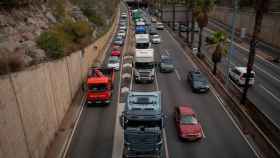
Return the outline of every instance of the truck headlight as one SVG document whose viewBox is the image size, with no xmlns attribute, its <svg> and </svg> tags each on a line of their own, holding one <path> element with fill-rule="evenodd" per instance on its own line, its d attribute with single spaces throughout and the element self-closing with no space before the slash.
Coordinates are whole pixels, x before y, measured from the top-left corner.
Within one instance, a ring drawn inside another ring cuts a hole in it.
<svg viewBox="0 0 280 158">
<path fill-rule="evenodd" d="M 137 71 L 136 72 L 135 70 L 134 75 L 138 77 L 140 76 L 140 73 Z"/>
</svg>

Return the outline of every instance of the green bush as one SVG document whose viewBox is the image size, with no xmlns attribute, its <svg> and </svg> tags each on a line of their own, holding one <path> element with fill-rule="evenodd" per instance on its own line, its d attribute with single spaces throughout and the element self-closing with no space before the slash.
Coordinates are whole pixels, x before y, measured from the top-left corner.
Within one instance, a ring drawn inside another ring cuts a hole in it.
<svg viewBox="0 0 280 158">
<path fill-rule="evenodd" d="M 69 35 L 69 36 L 73 42 L 79 42 L 79 40 L 87 37 L 92 35 L 92 29 L 89 23 L 85 21 L 82 21 L 74 22 L 70 20 L 65 20 L 59 27 L 59 29 L 63 29 L 65 33 Z"/>
<path fill-rule="evenodd" d="M 37 41 L 37 44 L 44 50 L 45 50 L 48 57 L 56 59 L 63 57 L 65 55 L 64 50 L 64 42 L 63 37 L 59 36 L 59 33 L 48 31 L 49 32 L 45 32 L 40 35 Z"/>
<path fill-rule="evenodd" d="M 69 54 L 70 53 L 76 50 L 85 46 L 91 42 L 92 33 L 92 29 L 88 22 L 84 21 L 72 22 L 74 21 L 68 20 L 63 21 L 65 22 L 56 25 L 52 27 L 49 31 L 42 33 L 39 37 L 36 43 L 40 46 L 39 47 L 46 51 L 46 52 L 49 57 L 57 59 Z"/>
<path fill-rule="evenodd" d="M 90 21 L 98 26 L 104 26 L 105 22 L 103 18 L 101 16 L 97 15 L 96 11 L 88 7 L 84 8 L 82 8 L 82 11 L 85 16 L 87 16 L 87 17 Z"/>
</svg>

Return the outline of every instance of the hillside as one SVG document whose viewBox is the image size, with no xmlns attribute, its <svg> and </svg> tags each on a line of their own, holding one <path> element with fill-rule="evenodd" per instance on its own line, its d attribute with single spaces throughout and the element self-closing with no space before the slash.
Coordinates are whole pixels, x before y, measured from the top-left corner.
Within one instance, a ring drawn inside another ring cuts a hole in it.
<svg viewBox="0 0 280 158">
<path fill-rule="evenodd" d="M 10 71 L 19 71 L 29 66 L 50 60 L 56 59 L 64 56 L 87 45 L 104 33 L 110 24 L 117 5 L 117 0 L 105 0 L 101 1 L 95 0 L 3 0 L 0 3 L 0 74 L 4 74 Z"/>
</svg>

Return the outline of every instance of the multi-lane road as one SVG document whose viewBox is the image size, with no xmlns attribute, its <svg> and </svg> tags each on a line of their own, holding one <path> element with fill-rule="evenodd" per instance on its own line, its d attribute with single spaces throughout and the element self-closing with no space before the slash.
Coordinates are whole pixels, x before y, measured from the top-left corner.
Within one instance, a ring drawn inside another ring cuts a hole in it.
<svg viewBox="0 0 280 158">
<path fill-rule="evenodd" d="M 257 107 L 261 111 L 276 125 L 280 128 L 280 97 L 280 65 L 275 64 L 268 61 L 261 56 L 257 54 L 255 60 L 254 66 L 254 70 L 256 73 L 256 81 L 254 86 L 250 88 L 248 93 L 248 97 Z M 249 50 L 247 45 L 247 47 L 238 43 L 239 42 L 234 42 L 234 51 L 231 56 L 231 67 L 236 66 L 245 66 L 247 65 Z M 220 30 L 224 30 L 223 28 L 210 22 L 210 29 L 205 29 L 204 35 L 204 39 L 214 31 Z M 224 58 L 220 65 L 220 70 L 226 75 L 227 62 L 227 58 Z M 203 47 L 204 53 L 206 54 L 210 61 L 212 53 L 207 50 L 207 48 Z M 242 87 L 239 88 L 242 90 Z"/>
<path fill-rule="evenodd" d="M 132 84 L 133 90 L 146 91 L 160 90 L 162 94 L 163 111 L 167 115 L 166 126 L 164 133 L 165 143 L 164 148 L 165 158 L 183 158 L 187 157 L 200 158 L 210 157 L 217 158 L 249 158 L 258 157 L 257 151 L 240 129 L 231 116 L 225 109 L 222 102 L 219 98 L 218 94 L 211 88 L 211 92 L 204 94 L 193 94 L 186 80 L 186 76 L 188 71 L 196 67 L 189 59 L 176 40 L 174 40 L 168 31 L 164 30 L 159 32 L 163 43 L 154 46 L 156 59 L 158 60 L 161 54 L 168 54 L 172 56 L 175 61 L 176 71 L 169 74 L 156 72 L 156 81 L 152 84 Z M 81 116 L 78 127 L 68 152 L 68 158 L 110 158 L 112 155 L 113 147 L 118 148 L 122 148 L 122 143 L 114 147 L 114 136 L 116 119 L 118 119 L 116 115 L 118 103 L 117 104 L 118 88 L 118 84 L 114 90 L 114 95 L 112 104 L 108 106 L 86 106 Z M 191 106 L 197 113 L 202 125 L 204 133 L 204 137 L 201 141 L 195 142 L 183 142 L 178 139 L 173 118 L 173 111 L 175 106 L 187 104 Z M 120 75 L 118 72 L 115 84 L 119 83 Z M 107 57 L 110 53 L 110 49 L 107 53 Z"/>
</svg>

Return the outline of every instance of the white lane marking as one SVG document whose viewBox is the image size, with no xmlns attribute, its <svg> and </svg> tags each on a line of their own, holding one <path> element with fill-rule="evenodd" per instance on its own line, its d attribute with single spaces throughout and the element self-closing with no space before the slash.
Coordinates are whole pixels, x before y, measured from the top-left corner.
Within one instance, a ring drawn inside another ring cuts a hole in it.
<svg viewBox="0 0 280 158">
<path fill-rule="evenodd" d="M 275 68 L 280 70 L 280 67 L 279 67 L 272 63 L 268 61 L 266 60 L 268 59 L 266 59 L 261 56 L 257 54 L 255 55 L 261 60 L 267 63 Z M 234 41 L 233 40 L 233 44 L 238 47 L 244 51 L 248 52 L 249 54 L 249 49 L 246 48 L 239 44 Z M 207 28 L 205 30 L 211 33 L 215 32 Z M 228 39 L 229 42 L 232 42 L 230 41 L 232 40 Z"/>
<path fill-rule="evenodd" d="M 267 72 L 263 69 L 258 66 L 257 65 L 255 62 L 254 67 L 255 67 L 268 76 L 273 79 L 277 81 L 278 82 L 280 82 L 280 79 L 279 79 L 271 74 Z M 243 59 L 244 62 L 247 62 L 247 59 Z"/>
<path fill-rule="evenodd" d="M 170 157 L 169 154 L 167 143 L 166 128 L 164 128 L 163 131 L 163 137 L 164 141 L 163 139 L 164 143 L 165 153 L 166 158 L 169 158 Z M 155 80 L 156 86 L 156 90 L 159 91 L 159 87 L 157 75 L 155 73 Z"/>
<path fill-rule="evenodd" d="M 279 98 L 276 96 L 269 90 L 262 85 L 260 83 L 259 87 L 263 89 L 269 94 L 277 101 L 280 102 L 280 98 Z"/>
<path fill-rule="evenodd" d="M 165 51 L 168 56 L 170 55 L 170 54 L 166 48 Z"/>
<path fill-rule="evenodd" d="M 220 97 L 214 88 L 211 88 L 211 91 L 212 93 L 217 99 L 220 104 L 219 104 L 222 108 L 223 110 L 227 115 L 230 119 L 231 121 L 237 129 L 240 134 L 242 137 L 246 142 L 249 146 L 250 148 L 258 158 L 262 158 L 261 157 L 250 142 L 249 142 L 248 138 L 244 135 L 242 131 L 234 119 L 229 113 L 226 109 L 225 106 L 225 105 L 222 98 L 220 98 Z"/>
<path fill-rule="evenodd" d="M 85 101 L 86 103 L 86 95 L 84 95 L 82 99 L 82 103 L 81 101 L 82 106 L 79 112 L 77 117 L 75 118 L 77 118 L 74 124 L 74 126 L 70 136 L 67 142 L 66 143 L 66 147 L 64 148 L 62 158 L 66 158 L 67 155 L 72 141 L 73 137 L 76 132 L 79 121 L 81 117 L 81 115 L 83 111 L 86 104 Z"/>
<path fill-rule="evenodd" d="M 176 68 L 175 70 L 174 70 L 176 75 L 178 79 L 178 80 L 182 80 L 182 79 L 177 70 Z"/>
<path fill-rule="evenodd" d="M 255 64 L 254 67 L 258 68 L 258 69 L 264 73 L 278 82 L 280 82 L 280 80 L 274 76 L 264 70 Z"/>
<path fill-rule="evenodd" d="M 218 94 L 212 86 L 211 85 L 210 89 L 213 95 L 216 97 L 222 108 L 230 119 L 231 121 L 237 129 L 240 134 L 242 137 L 246 142 L 250 148 L 258 158 L 262 158 L 261 157 L 256 151 L 251 144 L 245 135 L 244 135 L 239 127 L 235 121 L 229 113 L 224 106 L 224 102 L 223 101 L 219 96 Z M 190 58 L 191 57 L 187 57 L 189 56 L 183 51 L 184 56 L 185 55 L 188 60 L 192 65 L 193 66 L 197 68 L 197 67 L 194 63 Z M 183 49 L 182 48 L 179 44 L 173 37 L 169 32 L 170 31 L 167 31 L 169 35 L 179 47 L 179 48 L 183 50 Z"/>
<path fill-rule="evenodd" d="M 206 138 L 203 128 L 201 127 L 202 134 L 203 138 Z"/>
<path fill-rule="evenodd" d="M 167 137 L 165 127 L 163 131 L 164 144 L 165 150 L 165 154 L 166 158 L 170 158 L 167 144 Z"/>
<path fill-rule="evenodd" d="M 171 40 L 172 38 L 174 42 L 177 46 L 182 52 L 185 57 L 191 64 L 195 69 L 199 69 L 198 68 L 195 64 L 185 52 L 185 51 L 181 46 L 176 40 L 177 39 L 173 39 L 175 38 L 169 33 L 170 32 L 166 30 L 167 34 L 171 37 Z"/>
</svg>

